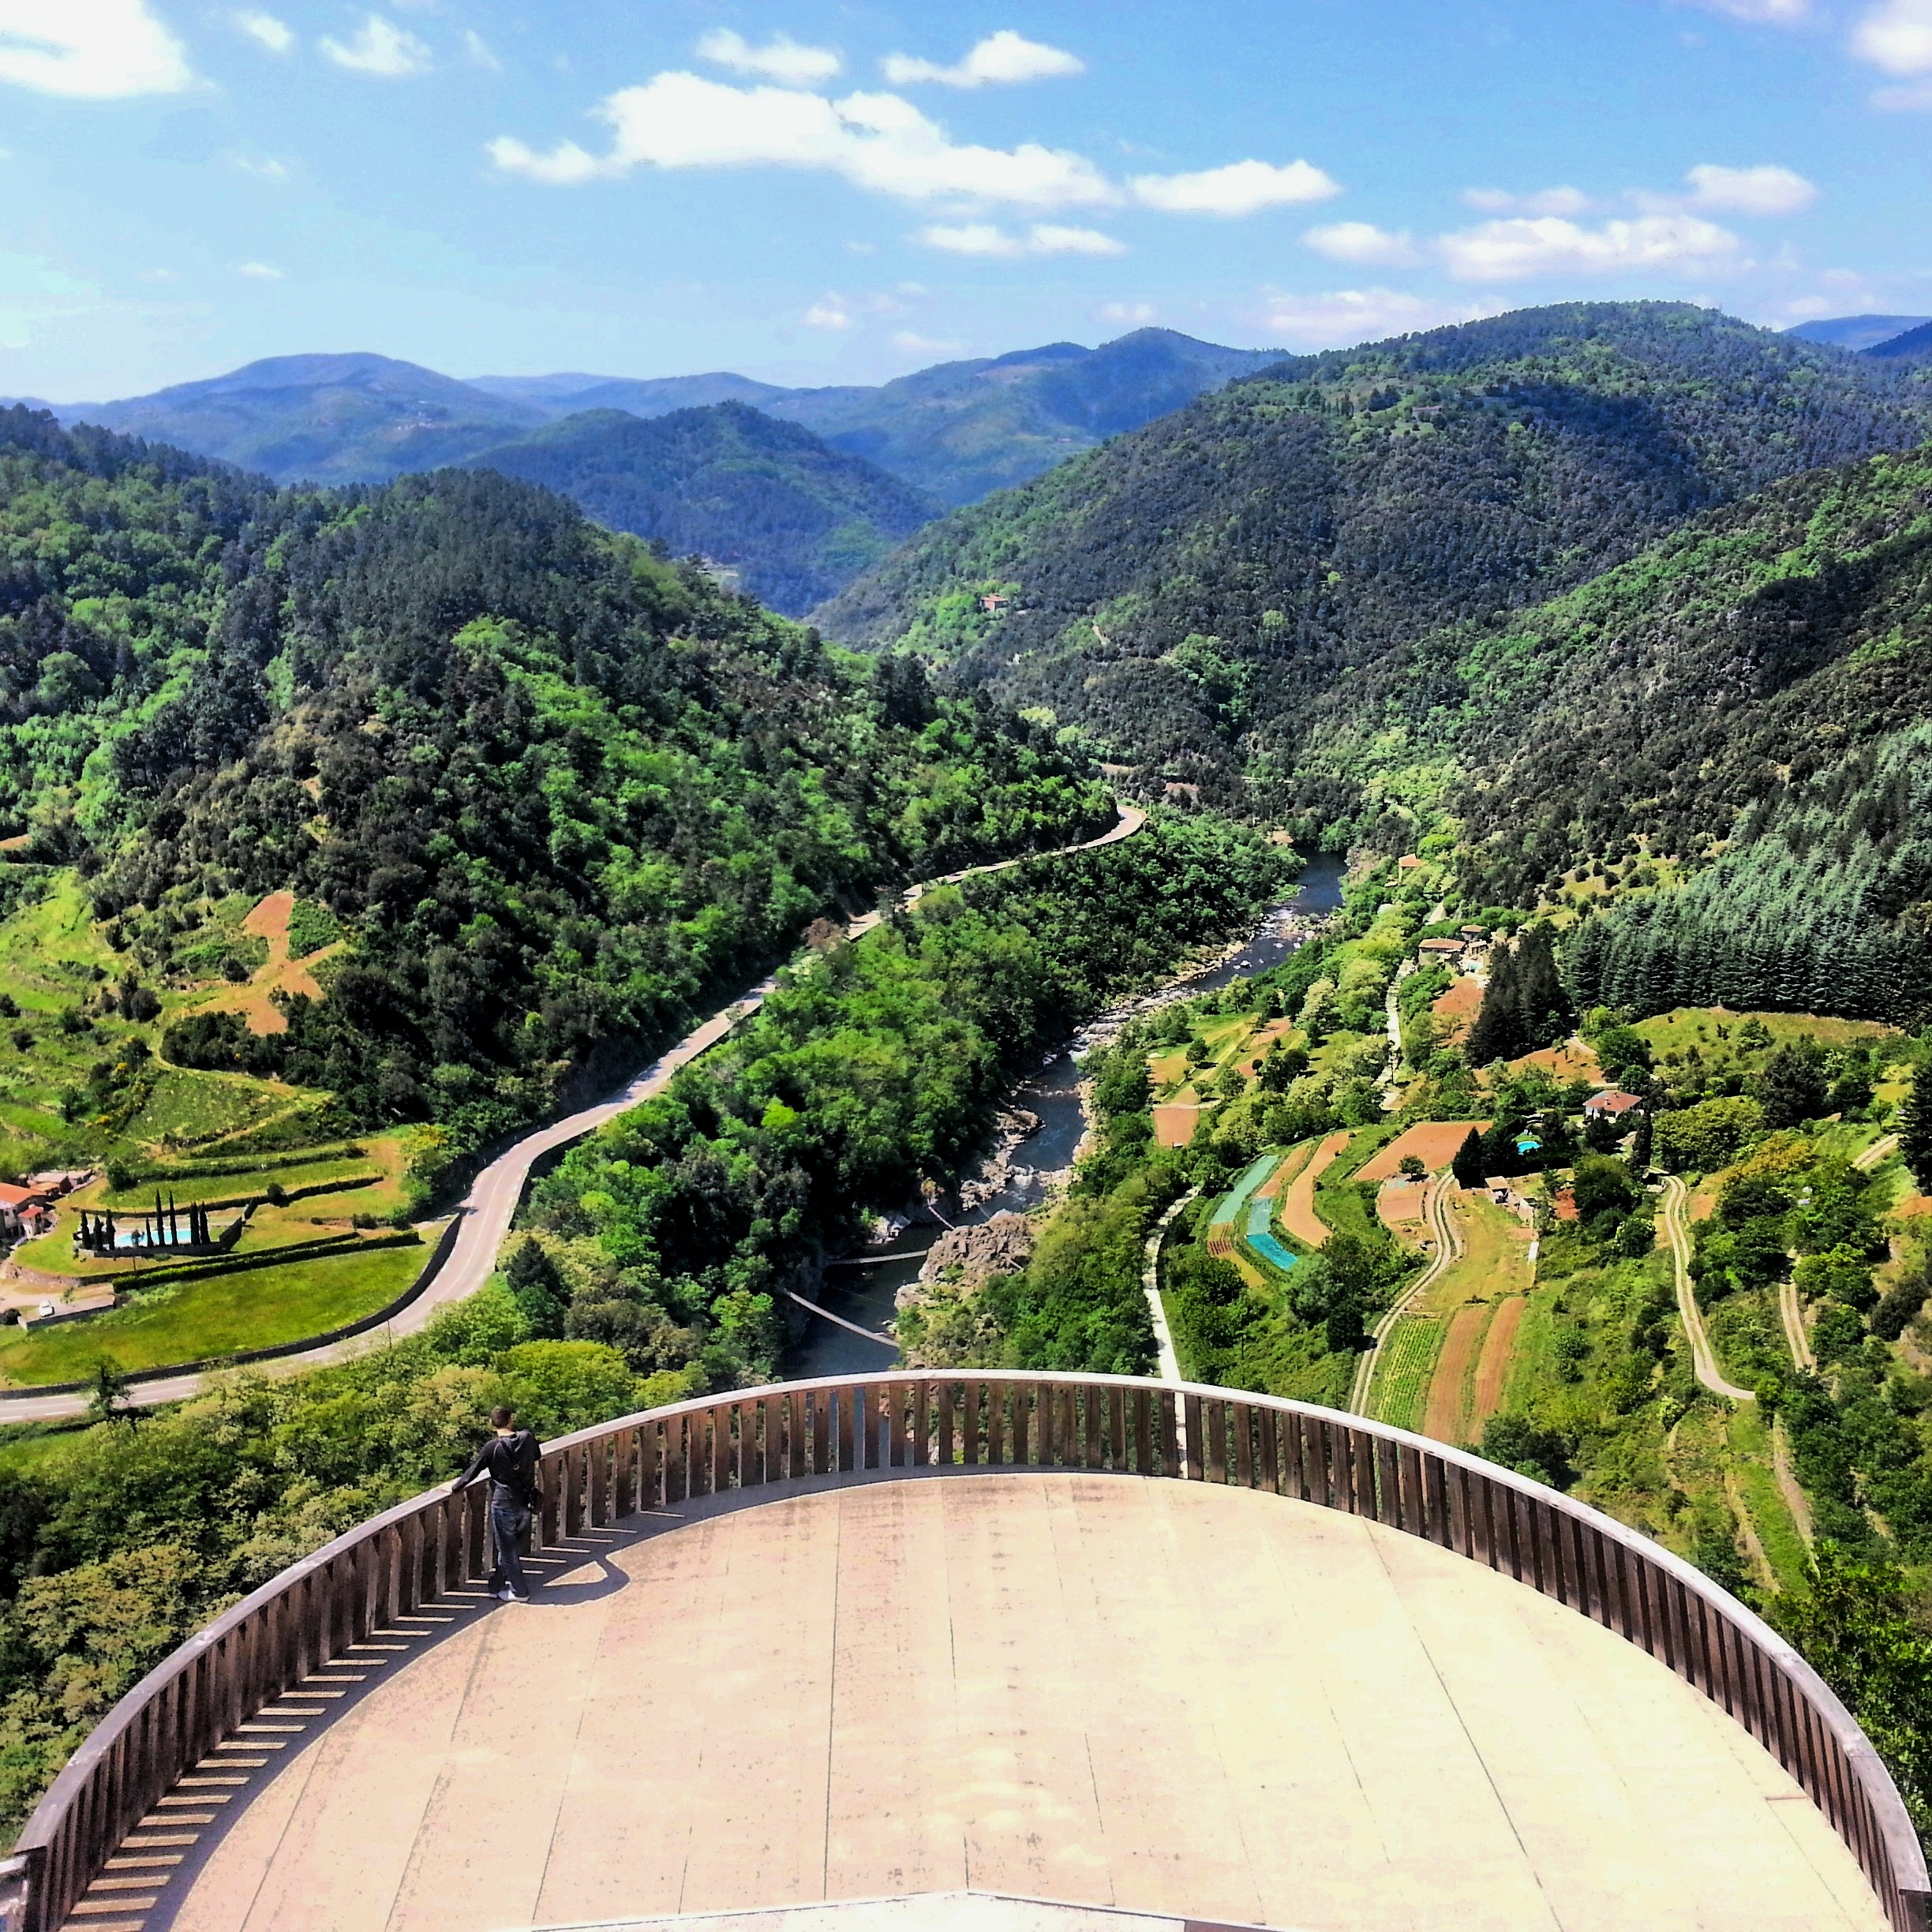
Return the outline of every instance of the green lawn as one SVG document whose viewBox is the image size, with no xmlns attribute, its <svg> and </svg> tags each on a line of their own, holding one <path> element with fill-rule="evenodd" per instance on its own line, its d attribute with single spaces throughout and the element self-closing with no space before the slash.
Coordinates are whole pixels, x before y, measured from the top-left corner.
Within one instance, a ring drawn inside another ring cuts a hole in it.
<svg viewBox="0 0 1932 1932">
<path fill-rule="evenodd" d="M 280 1265 L 229 1269 L 140 1294 L 112 1312 L 23 1334 L 0 1344 L 0 1376 L 15 1386 L 87 1380 L 105 1357 L 125 1371 L 155 1368 L 294 1341 L 346 1324 L 375 1311 L 402 1295 L 425 1264 L 432 1249 L 422 1241 L 391 1236 L 368 1240 Z"/>
<path fill-rule="evenodd" d="M 330 1189 L 310 1197 L 328 1208 L 333 1191 L 354 1189 L 356 1200 L 342 1203 L 341 1212 L 391 1211 L 396 1203 L 379 1184 L 394 1177 L 394 1163 L 369 1156 L 335 1158 L 234 1175 L 188 1175 L 176 1178 L 162 1172 L 140 1180 L 126 1191 L 99 1196 L 91 1189 L 82 1197 L 88 1206 L 101 1205 L 120 1212 L 152 1210 L 156 1191 L 184 1206 L 191 1203 L 242 1201 L 260 1196 L 269 1185 L 277 1185 L 293 1196 L 301 1190 Z M 391 1143 L 371 1147 L 371 1156 L 378 1155 L 380 1146 Z"/>
</svg>

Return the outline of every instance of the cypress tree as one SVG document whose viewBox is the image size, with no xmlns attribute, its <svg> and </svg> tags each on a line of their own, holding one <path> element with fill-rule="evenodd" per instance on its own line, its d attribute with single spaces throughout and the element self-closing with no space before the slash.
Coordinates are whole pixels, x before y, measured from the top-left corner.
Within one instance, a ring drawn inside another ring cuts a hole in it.
<svg viewBox="0 0 1932 1932">
<path fill-rule="evenodd" d="M 1483 1136 L 1477 1129 L 1472 1127 L 1455 1155 L 1452 1164 L 1452 1173 L 1458 1185 L 1466 1189 L 1481 1188 L 1486 1178 L 1483 1155 Z"/>
<path fill-rule="evenodd" d="M 1508 945 L 1499 945 L 1490 954 L 1488 980 L 1481 1008 L 1466 1045 L 1465 1057 L 1470 1067 L 1481 1067 L 1497 1060 L 1511 1060 L 1526 1050 L 1521 1044 L 1519 988 L 1516 953 Z"/>
<path fill-rule="evenodd" d="M 1909 1091 L 1896 1117 L 1896 1127 L 1904 1161 L 1922 1192 L 1932 1193 L 1932 1084 L 1923 1066 L 1916 1070 Z"/>
</svg>

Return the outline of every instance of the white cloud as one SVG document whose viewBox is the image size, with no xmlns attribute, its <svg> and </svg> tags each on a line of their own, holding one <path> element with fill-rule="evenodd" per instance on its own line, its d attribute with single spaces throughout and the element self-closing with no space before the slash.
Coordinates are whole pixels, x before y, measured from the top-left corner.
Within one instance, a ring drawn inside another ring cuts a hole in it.
<svg viewBox="0 0 1932 1932">
<path fill-rule="evenodd" d="M 894 347 L 906 354 L 939 356 L 959 354 L 965 345 L 956 341 L 926 337 L 911 331 L 900 331 L 891 338 Z"/>
<path fill-rule="evenodd" d="M 1297 347 L 1315 349 L 1348 346 L 1397 334 L 1423 330 L 1496 312 L 1488 305 L 1448 305 L 1385 286 L 1308 294 L 1275 294 L 1269 298 L 1260 320 L 1261 330 L 1271 338 Z"/>
<path fill-rule="evenodd" d="M 1117 301 L 1103 304 L 1095 313 L 1097 319 L 1105 322 L 1128 324 L 1135 327 L 1145 327 L 1155 322 L 1158 313 L 1155 305 L 1149 302 Z"/>
<path fill-rule="evenodd" d="M 829 331 L 844 331 L 851 328 L 854 319 L 849 308 L 842 298 L 830 294 L 820 298 L 805 311 L 800 319 L 806 326 Z"/>
<path fill-rule="evenodd" d="M 241 10 L 230 16 L 235 28 L 272 54 L 283 55 L 292 51 L 296 35 L 286 22 L 271 13 L 257 10 Z"/>
<path fill-rule="evenodd" d="M 320 43 L 322 51 L 331 60 L 344 69 L 386 78 L 402 77 L 427 71 L 432 63 L 429 48 L 418 36 L 372 12 L 359 31 L 346 42 L 325 36 Z"/>
<path fill-rule="evenodd" d="M 1342 222 L 1310 229 L 1302 236 L 1305 245 L 1330 259 L 1361 265 L 1404 266 L 1414 264 L 1420 258 L 1410 234 L 1385 231 L 1367 222 Z"/>
<path fill-rule="evenodd" d="M 284 271 L 278 268 L 259 260 L 251 260 L 238 264 L 236 273 L 249 279 L 267 282 L 276 282 L 283 279 Z"/>
<path fill-rule="evenodd" d="M 1749 23 L 1778 25 L 1795 25 L 1805 22 L 1814 16 L 1811 0 L 1689 0 L 1689 3 Z"/>
<path fill-rule="evenodd" d="M 1574 187 L 1564 185 L 1522 195 L 1493 189 L 1469 189 L 1461 197 L 1466 204 L 1482 212 L 1495 215 L 1548 215 L 1574 216 L 1593 212 L 1595 204 L 1590 198 Z"/>
<path fill-rule="evenodd" d="M 232 170 L 275 182 L 286 181 L 291 171 L 285 163 L 272 157 L 252 155 L 238 152 L 230 152 L 223 157 L 223 164 Z"/>
<path fill-rule="evenodd" d="M 1076 75 L 1085 71 L 1085 62 L 1071 53 L 1025 39 L 1009 28 L 998 32 L 977 43 L 960 62 L 949 67 L 925 59 L 897 53 L 887 55 L 880 65 L 885 77 L 895 86 L 930 82 L 963 88 Z"/>
<path fill-rule="evenodd" d="M 1768 216 L 1797 213 L 1810 206 L 1819 196 L 1816 185 L 1788 167 L 1770 165 L 1737 168 L 1704 163 L 1690 169 L 1686 178 L 1692 191 L 1692 205 L 1704 209 Z"/>
<path fill-rule="evenodd" d="M 1743 265 L 1742 245 L 1735 235 L 1714 223 L 1689 215 L 1652 215 L 1633 219 L 1613 219 L 1592 229 L 1557 217 L 1499 219 L 1440 238 L 1439 245 L 1450 271 L 1461 279 L 1477 281 L 1507 280 L 1556 273 L 1608 273 L 1680 268 L 1704 271 Z"/>
<path fill-rule="evenodd" d="M 181 44 L 141 0 L 0 0 L 0 79 L 54 95 L 73 98 L 106 99 L 182 91 L 193 79 Z"/>
<path fill-rule="evenodd" d="M 1249 159 L 1200 172 L 1136 177 L 1128 184 L 1136 199 L 1148 206 L 1170 212 L 1239 216 L 1271 207 L 1326 199 L 1342 192 L 1338 183 L 1321 170 L 1301 159 L 1282 166 Z"/>
<path fill-rule="evenodd" d="M 903 98 L 887 93 L 855 93 L 837 100 L 772 86 L 741 89 L 686 73 L 668 73 L 609 96 L 596 111 L 614 130 L 612 152 L 600 161 L 571 141 L 543 154 L 509 137 L 490 142 L 487 151 L 499 169 L 552 185 L 567 185 L 633 169 L 781 166 L 834 173 L 864 189 L 916 201 L 957 196 L 1041 210 L 1110 204 L 1117 193 L 1091 163 L 1077 154 L 1027 142 L 1009 150 L 953 144 L 942 129 Z"/>
<path fill-rule="evenodd" d="M 492 71 L 502 71 L 503 63 L 485 39 L 473 29 L 466 29 L 463 36 L 466 53 L 474 64 Z"/>
<path fill-rule="evenodd" d="M 1125 245 L 1110 235 L 1092 228 L 1048 223 L 1034 223 L 1024 235 L 1013 235 L 991 223 L 934 224 L 920 230 L 916 238 L 926 245 L 957 254 L 1005 259 L 1070 254 L 1102 256 L 1119 256 L 1127 252 Z"/>
<path fill-rule="evenodd" d="M 1853 33 L 1851 48 L 1856 56 L 1896 77 L 1914 77 L 1932 72 L 1932 0 L 1885 0 L 1862 17 Z"/>
<path fill-rule="evenodd" d="M 488 143 L 485 150 L 494 165 L 503 173 L 520 175 L 545 185 L 560 186 L 578 185 L 615 170 L 573 141 L 564 141 L 547 152 L 537 152 L 514 137 L 501 137 Z"/>
<path fill-rule="evenodd" d="M 1871 97 L 1874 105 L 1885 110 L 1932 110 L 1932 0 L 1883 0 L 1861 18 L 1852 35 L 1852 50 L 1857 57 L 1908 83 L 1906 86 L 1877 88 Z"/>
<path fill-rule="evenodd" d="M 698 57 L 734 71 L 792 86 L 803 87 L 829 80 L 841 72 L 844 62 L 837 51 L 802 44 L 781 33 L 762 45 L 753 45 L 733 29 L 719 28 L 704 34 L 694 49 Z"/>
</svg>

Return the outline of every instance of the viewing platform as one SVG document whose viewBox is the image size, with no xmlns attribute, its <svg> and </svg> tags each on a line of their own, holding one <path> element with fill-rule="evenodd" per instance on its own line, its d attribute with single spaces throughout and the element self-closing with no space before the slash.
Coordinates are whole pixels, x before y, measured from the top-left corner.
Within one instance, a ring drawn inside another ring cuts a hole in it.
<svg viewBox="0 0 1932 1932">
<path fill-rule="evenodd" d="M 1644 1539 L 1507 1473 L 1354 1417 L 1129 1381 L 905 1376 L 755 1391 L 633 1419 L 551 1447 L 536 1599 L 500 1605 L 483 1593 L 475 1504 L 412 1503 L 278 1580 L 133 1694 L 123 1749 L 98 1733 L 28 1831 L 42 1900 L 99 1932 L 495 1932 L 755 1913 L 757 1927 L 1125 1925 L 1130 1917 L 1325 1931 L 1863 1931 L 1923 1926 L 1924 1873 L 1891 1783 L 1828 1691 L 1753 1618 Z M 53 1829 L 94 1790 L 95 1850 Z M 178 1738 L 179 1766 L 137 1792 L 132 1768 Z"/>
</svg>

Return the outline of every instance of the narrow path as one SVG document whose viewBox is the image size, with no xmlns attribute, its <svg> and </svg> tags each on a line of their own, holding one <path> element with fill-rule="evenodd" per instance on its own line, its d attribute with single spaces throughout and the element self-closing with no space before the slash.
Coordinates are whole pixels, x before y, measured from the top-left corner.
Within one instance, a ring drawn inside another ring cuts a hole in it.
<svg viewBox="0 0 1932 1932">
<path fill-rule="evenodd" d="M 1382 1090 L 1382 1106 L 1384 1112 L 1393 1112 L 1400 1104 L 1397 1081 L 1402 1057 L 1398 992 L 1402 979 L 1406 978 L 1413 963 L 1404 960 L 1386 992 L 1385 1011 L 1389 1050 L 1388 1058 L 1378 1083 Z"/>
<path fill-rule="evenodd" d="M 458 1209 L 462 1221 L 451 1255 L 434 1281 L 391 1322 L 354 1338 L 258 1365 L 265 1372 L 283 1375 L 328 1365 L 424 1328 L 442 1307 L 470 1295 L 489 1279 L 536 1163 L 668 1088 L 676 1073 L 756 1012 L 777 983 L 774 973 L 715 1013 L 608 1099 L 537 1129 L 514 1144 L 481 1170 Z M 1118 843 L 1139 833 L 1147 821 L 1144 810 L 1120 802 L 1116 825 L 1101 837 L 1041 854 L 1024 854 L 915 885 L 900 897 L 900 907 L 909 908 L 930 887 L 1007 870 L 1033 858 L 1063 856 Z M 0 1422 L 62 1419 L 86 1413 L 90 1398 L 81 1394 L 43 1395 L 0 1391 Z M 129 1400 L 142 1407 L 188 1399 L 200 1391 L 207 1377 L 197 1372 L 138 1383 L 129 1391 Z M 884 914 L 875 910 L 852 920 L 844 930 L 854 939 L 879 923 Z"/>
<path fill-rule="evenodd" d="M 1396 1324 L 1420 1297 L 1462 1255 L 1461 1240 L 1448 1210 L 1449 1192 L 1455 1184 L 1452 1175 L 1443 1175 L 1432 1183 L 1426 1210 L 1428 1219 L 1436 1236 L 1436 1252 L 1426 1268 L 1383 1314 L 1372 1331 L 1369 1346 L 1358 1359 L 1348 1404 L 1350 1413 L 1365 1415 L 1375 1368 L 1383 1343 Z"/>
<path fill-rule="evenodd" d="M 1808 1341 L 1802 1303 L 1795 1284 L 1788 1280 L 1780 1284 L 1778 1293 L 1780 1313 L 1787 1343 L 1796 1367 L 1802 1370 L 1815 1370 L 1816 1359 Z"/>
<path fill-rule="evenodd" d="M 1899 1137 L 1896 1133 L 1890 1133 L 1881 1138 L 1854 1159 L 1852 1164 L 1855 1169 L 1868 1172 L 1874 1169 L 1898 1147 Z"/>
<path fill-rule="evenodd" d="M 1688 1194 L 1681 1178 L 1673 1175 L 1667 1178 L 1663 1200 L 1664 1228 L 1672 1255 L 1675 1283 L 1679 1315 L 1691 1346 L 1694 1369 L 1699 1383 L 1713 1392 L 1735 1401 L 1754 1400 L 1753 1392 L 1728 1383 L 1720 1372 L 1696 1301 L 1689 1271 L 1691 1241 L 1687 1212 Z"/>
<path fill-rule="evenodd" d="M 1183 1381 L 1159 1290 L 1159 1255 L 1167 1229 L 1177 1216 L 1200 1193 L 1193 1188 L 1170 1206 L 1159 1219 L 1145 1242 L 1143 1283 L 1156 1342 L 1159 1376 L 1164 1381 L 1177 1383 Z"/>
<path fill-rule="evenodd" d="M 1814 1546 L 1814 1535 L 1810 1500 L 1796 1478 L 1791 1456 L 1788 1435 L 1781 1417 L 1774 1419 L 1772 1433 L 1773 1471 L 1780 1492 L 1807 1552 Z"/>
</svg>

